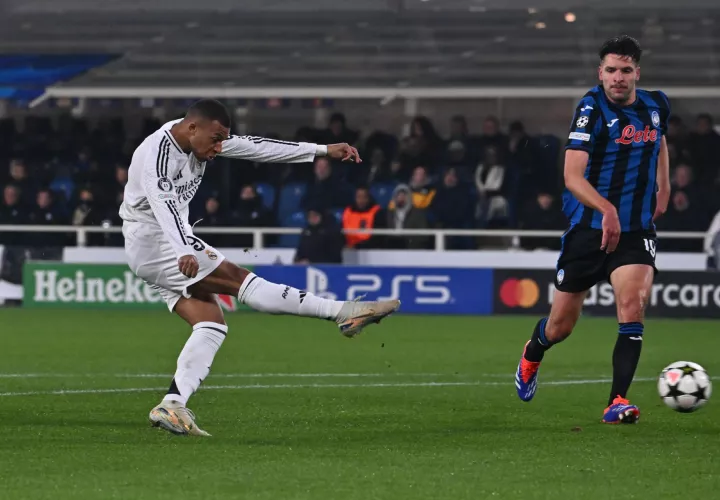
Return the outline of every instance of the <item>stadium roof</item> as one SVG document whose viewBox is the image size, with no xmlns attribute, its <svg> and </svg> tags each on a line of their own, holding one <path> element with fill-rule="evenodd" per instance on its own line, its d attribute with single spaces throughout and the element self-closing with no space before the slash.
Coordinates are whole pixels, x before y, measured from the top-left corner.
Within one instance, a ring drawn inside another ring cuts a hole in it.
<svg viewBox="0 0 720 500">
<path fill-rule="evenodd" d="M 339 16 L 333 12 L 284 12 L 290 1 L 242 1 L 244 10 L 230 9 L 231 0 L 205 1 L 206 11 L 193 10 L 199 3 L 182 0 L 152 2 L 153 11 L 125 10 L 146 3 L 135 0 L 92 2 L 85 0 L 63 0 L 56 3 L 25 0 L 11 5 L 0 32 L 0 53 L 105 53 L 122 55 L 108 64 L 93 69 L 63 84 L 62 88 L 178 88 L 201 87 L 224 88 L 367 88 L 540 88 L 588 87 L 596 82 L 597 49 L 604 39 L 624 32 L 636 37 L 643 44 L 642 79 L 645 86 L 717 87 L 720 82 L 720 9 L 641 9 L 574 10 L 572 19 L 565 10 L 491 9 L 492 1 L 444 0 L 441 12 L 432 8 L 439 1 L 333 0 L 329 3 L 340 9 L 362 4 L 366 11 Z M 545 4 L 562 5 L 563 1 L 545 0 Z M 260 4 L 275 11 L 260 12 Z M 317 5 L 319 1 L 292 4 Z M 50 17 L 46 9 L 58 10 Z M 224 8 L 222 14 L 211 10 Z"/>
</svg>

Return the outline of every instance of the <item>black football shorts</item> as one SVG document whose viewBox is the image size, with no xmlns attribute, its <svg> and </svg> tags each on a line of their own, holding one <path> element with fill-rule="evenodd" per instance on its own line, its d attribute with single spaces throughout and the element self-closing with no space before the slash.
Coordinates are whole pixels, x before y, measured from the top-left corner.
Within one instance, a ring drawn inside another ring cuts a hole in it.
<svg viewBox="0 0 720 500">
<path fill-rule="evenodd" d="M 600 249 L 602 238 L 602 230 L 587 228 L 573 227 L 565 233 L 562 239 L 561 253 L 558 260 L 555 281 L 556 288 L 561 291 L 574 293 L 588 290 L 598 283 L 610 279 L 610 274 L 619 267 L 632 264 L 645 264 L 651 266 L 657 275 L 655 261 L 657 240 L 654 231 L 639 231 L 622 233 L 616 250 L 609 254 Z"/>
</svg>

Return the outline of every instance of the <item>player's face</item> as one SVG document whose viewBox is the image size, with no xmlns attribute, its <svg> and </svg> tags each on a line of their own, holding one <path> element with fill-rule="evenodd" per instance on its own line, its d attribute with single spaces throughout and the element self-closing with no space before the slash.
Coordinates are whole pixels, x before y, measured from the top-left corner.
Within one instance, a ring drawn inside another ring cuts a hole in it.
<svg viewBox="0 0 720 500">
<path fill-rule="evenodd" d="M 606 55 L 599 68 L 599 78 L 602 82 L 605 93 L 609 99 L 618 104 L 626 104 L 633 98 L 636 84 L 640 76 L 640 69 L 631 57 L 612 54 Z"/>
<path fill-rule="evenodd" d="M 191 148 L 194 155 L 199 161 L 205 161 L 214 159 L 216 155 L 222 151 L 222 142 L 228 139 L 229 133 L 229 129 L 225 127 L 216 120 L 212 121 L 201 119 L 189 123 L 190 138 Z"/>
</svg>

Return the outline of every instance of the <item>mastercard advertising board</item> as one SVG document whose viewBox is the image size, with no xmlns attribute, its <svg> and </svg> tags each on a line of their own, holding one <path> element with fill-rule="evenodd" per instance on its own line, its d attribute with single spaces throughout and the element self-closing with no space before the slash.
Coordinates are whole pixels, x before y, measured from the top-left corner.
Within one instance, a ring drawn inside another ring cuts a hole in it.
<svg viewBox="0 0 720 500">
<path fill-rule="evenodd" d="M 501 314 L 523 314 L 527 313 L 540 314 L 547 312 L 548 308 L 548 279 L 552 280 L 554 273 L 544 270 L 500 269 L 495 269 L 494 274 L 494 313 Z"/>
</svg>

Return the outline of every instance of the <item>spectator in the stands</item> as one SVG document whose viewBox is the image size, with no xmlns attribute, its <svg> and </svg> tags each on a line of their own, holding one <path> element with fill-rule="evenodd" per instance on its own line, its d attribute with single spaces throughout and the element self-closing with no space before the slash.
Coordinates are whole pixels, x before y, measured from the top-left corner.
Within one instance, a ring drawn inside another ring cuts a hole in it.
<svg viewBox="0 0 720 500">
<path fill-rule="evenodd" d="M 390 206 L 387 212 L 387 227 L 390 229 L 427 229 L 429 226 L 425 209 L 414 207 L 412 200 L 412 192 L 409 186 L 405 184 L 400 184 L 395 188 Z M 429 237 L 421 236 L 389 236 L 385 238 L 386 244 L 389 248 L 410 249 L 429 249 L 432 245 L 432 241 Z"/>
<path fill-rule="evenodd" d="M 688 198 L 692 201 L 696 208 L 704 213 L 709 217 L 708 206 L 712 205 L 713 198 L 712 187 L 708 189 L 698 185 L 695 181 L 693 171 L 689 165 L 681 163 L 673 170 L 671 178 L 671 193 L 684 192 Z"/>
<path fill-rule="evenodd" d="M 72 225 L 79 226 L 98 226 L 102 224 L 105 217 L 102 209 L 95 200 L 95 196 L 93 192 L 90 188 L 84 188 L 79 191 L 77 204 L 71 218 Z M 101 233 L 88 233 L 87 238 L 88 245 L 95 246 L 101 246 L 105 240 Z"/>
<path fill-rule="evenodd" d="M 456 115 L 451 118 L 450 125 L 450 134 L 447 142 L 445 166 L 450 166 L 461 167 L 460 170 L 474 166 L 477 162 L 479 158 L 477 139 L 469 134 L 469 130 L 465 116 L 461 115 Z M 464 172 L 458 172 L 462 178 Z"/>
<path fill-rule="evenodd" d="M 36 197 L 36 202 L 28 217 L 28 223 L 38 225 L 65 225 L 68 221 L 64 218 L 62 213 L 55 205 L 52 192 L 48 189 L 43 188 L 38 191 Z M 62 246 L 67 243 L 67 239 L 66 235 L 62 233 L 49 232 L 47 233 L 30 233 L 30 239 L 35 246 L 44 247 Z"/>
<path fill-rule="evenodd" d="M 55 204 L 53 194 L 49 189 L 43 188 L 38 191 L 36 195 L 36 202 L 29 215 L 29 219 L 31 223 L 41 225 L 62 225 L 67 223 L 62 214 L 57 208 Z"/>
<path fill-rule="evenodd" d="M 500 121 L 494 116 L 487 116 L 483 123 L 482 130 L 482 134 L 479 140 L 480 152 L 483 156 L 479 160 L 485 162 L 489 161 L 484 157 L 484 153 L 488 151 L 488 148 L 493 148 L 496 154 L 497 160 L 503 162 L 506 160 L 508 152 L 508 137 L 503 134 L 500 129 Z"/>
<path fill-rule="evenodd" d="M 115 167 L 115 178 L 113 183 L 113 187 L 109 195 L 114 199 L 117 197 L 118 193 L 123 192 L 128 181 L 128 169 L 126 165 L 117 164 Z"/>
<path fill-rule="evenodd" d="M 415 207 L 421 209 L 427 209 L 431 204 L 436 194 L 436 190 L 430 178 L 427 168 L 423 166 L 419 166 L 414 169 L 409 185 L 412 192 L 412 202 Z"/>
<path fill-rule="evenodd" d="M 429 207 L 428 217 L 434 227 L 445 229 L 469 229 L 474 226 L 473 215 L 475 202 L 467 185 L 461 184 L 455 168 L 449 167 L 444 173 L 442 182 L 438 188 L 436 194 Z M 471 238 L 455 236 L 446 238 L 446 249 L 469 249 L 473 243 Z"/>
<path fill-rule="evenodd" d="M 677 191 L 672 194 L 667 212 L 657 220 L 656 225 L 659 230 L 670 231 L 706 231 L 709 223 L 709 219 L 706 214 L 698 205 L 695 201 L 690 199 L 686 192 L 682 191 Z M 663 251 L 692 251 L 696 252 L 701 251 L 702 245 L 696 240 L 685 240 L 665 238 L 662 243 L 662 247 Z"/>
<path fill-rule="evenodd" d="M 240 195 L 235 208 L 232 212 L 230 222 L 232 226 L 239 227 L 272 227 L 276 226 L 275 220 L 273 215 L 265 206 L 262 198 L 257 192 L 256 188 L 252 185 L 244 185 L 240 191 Z M 230 239 L 233 246 L 247 247 L 252 245 L 252 235 L 233 235 Z M 262 246 L 267 246 L 275 240 L 275 236 L 266 236 Z"/>
<path fill-rule="evenodd" d="M 671 168 L 673 168 L 689 156 L 687 149 L 687 135 L 681 118 L 676 115 L 671 115 L 668 120 L 668 127 L 666 137 Z"/>
<path fill-rule="evenodd" d="M 221 227 L 227 225 L 228 221 L 225 212 L 220 209 L 220 204 L 216 196 L 211 196 L 206 199 L 201 219 L 203 225 L 215 227 Z"/>
<path fill-rule="evenodd" d="M 525 200 L 534 199 L 540 191 L 550 193 L 555 192 L 555 181 L 557 177 L 557 165 L 547 166 L 539 160 L 537 141 L 526 132 L 523 124 L 519 120 L 510 124 L 508 148 L 509 148 L 508 165 L 511 172 L 518 172 L 517 200 Z"/>
<path fill-rule="evenodd" d="M 474 201 L 467 186 L 460 184 L 458 176 L 455 168 L 451 167 L 444 172 L 442 183 L 439 186 L 433 199 L 429 206 L 429 210 L 435 226 L 439 228 L 452 229 L 457 229 L 470 228 L 473 223 L 472 217 L 474 209 Z"/>
<path fill-rule="evenodd" d="M 379 205 L 375 201 L 372 197 L 367 187 L 358 187 L 355 193 L 355 202 L 351 205 L 345 208 L 342 218 L 342 225 L 344 230 L 372 229 L 383 228 L 385 224 L 386 215 Z M 345 234 L 346 245 L 350 248 L 359 249 L 380 248 L 382 237 L 370 234 Z"/>
<path fill-rule="evenodd" d="M 349 204 L 352 199 L 352 194 L 351 187 L 344 182 L 333 176 L 333 172 L 331 164 L 327 158 L 323 157 L 318 157 L 315 161 L 314 170 L 315 178 L 313 182 L 309 184 L 305 196 L 302 203 L 302 207 L 306 209 L 312 206 L 317 206 L 324 210 L 343 208 Z"/>
<path fill-rule="evenodd" d="M 568 225 L 568 221 L 562 211 L 561 203 L 550 193 L 541 191 L 537 196 L 527 202 L 523 208 L 520 217 L 520 228 L 524 230 L 564 230 Z M 520 246 L 525 249 L 531 250 L 540 248 L 545 249 L 560 250 L 560 239 L 556 237 L 544 238 L 527 237 L 529 238 L 522 238 Z"/>
<path fill-rule="evenodd" d="M 307 224 L 301 235 L 294 259 L 296 264 L 342 264 L 342 251 L 345 241 L 341 229 L 334 216 L 321 208 L 316 206 L 311 206 L 307 211 Z"/>
<path fill-rule="evenodd" d="M 216 196 L 212 195 L 205 200 L 204 206 L 198 221 L 201 226 L 214 227 L 222 227 L 230 225 L 229 215 L 225 210 L 221 210 L 220 202 Z M 231 235 L 221 234 L 213 235 L 213 244 L 218 247 L 222 247 L 229 246 L 227 241 L 231 239 Z M 243 237 L 250 243 L 240 242 L 236 246 L 250 246 L 252 243 L 252 235 L 232 235 L 233 238 Z"/>
<path fill-rule="evenodd" d="M 18 225 L 27 223 L 27 212 L 23 207 L 20 200 L 20 189 L 14 185 L 6 185 L 3 190 L 3 202 L 0 206 L 0 225 Z M 24 233 L 11 233 L 0 230 L 0 244 L 10 245 L 17 244 L 22 244 L 26 239 Z"/>
<path fill-rule="evenodd" d="M 321 134 L 322 139 L 320 142 L 324 144 L 347 143 L 351 145 L 355 145 L 360 137 L 358 132 L 347 127 L 345 115 L 341 113 L 334 113 L 330 118 L 327 129 L 324 130 Z"/>
<path fill-rule="evenodd" d="M 10 176 L 10 183 L 19 189 L 20 193 L 20 204 L 24 206 L 29 207 L 34 204 L 37 187 L 35 181 L 30 178 L 25 162 L 19 159 L 15 159 L 10 162 L 9 172 Z"/>
<path fill-rule="evenodd" d="M 710 114 L 704 113 L 697 117 L 695 130 L 689 134 L 687 142 L 687 148 L 691 156 L 696 178 L 701 185 L 713 185 L 718 181 L 720 150 L 720 136 L 713 128 L 713 120 Z"/>
<path fill-rule="evenodd" d="M 444 142 L 441 138 L 430 120 L 424 116 L 417 116 L 412 120 L 406 153 L 407 158 L 406 161 L 408 167 L 415 167 L 421 165 L 426 166 L 431 170 L 437 167 L 441 163 L 444 152 Z"/>
<path fill-rule="evenodd" d="M 479 196 L 477 210 L 477 217 L 483 226 L 490 228 L 506 227 L 509 221 L 512 189 L 512 180 L 505 165 L 500 163 L 496 148 L 487 146 L 484 153 L 484 161 L 478 165 L 475 174 L 475 182 Z"/>
</svg>

